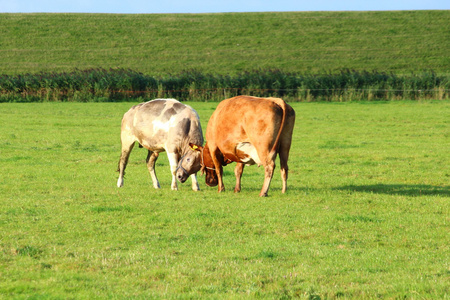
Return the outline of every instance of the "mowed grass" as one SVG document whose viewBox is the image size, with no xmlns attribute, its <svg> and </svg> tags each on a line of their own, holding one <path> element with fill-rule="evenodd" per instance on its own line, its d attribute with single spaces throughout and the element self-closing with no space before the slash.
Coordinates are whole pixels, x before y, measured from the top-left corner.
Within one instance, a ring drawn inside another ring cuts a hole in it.
<svg viewBox="0 0 450 300">
<path fill-rule="evenodd" d="M 330 72 L 337 73 L 346 69 L 386 72 L 409 75 L 431 69 L 440 74 L 448 74 L 450 62 L 448 53 L 450 48 L 449 26 L 450 10 L 437 11 L 293 12 L 194 14 L 0 14 L 0 27 L 2 31 L 0 38 L 0 73 L 9 75 L 45 72 L 69 72 L 75 69 L 102 68 L 121 68 L 130 69 L 152 75 L 176 74 L 184 70 L 195 69 L 203 73 L 228 74 L 257 69 L 280 69 L 286 72 L 321 74 Z"/>
<path fill-rule="evenodd" d="M 414 102 L 413 101 L 373 103 L 293 103 L 297 118 L 290 160 L 289 191 L 281 195 L 281 180 L 277 169 L 267 198 L 258 197 L 263 179 L 263 170 L 254 166 L 244 169 L 242 193 L 232 193 L 234 184 L 233 165 L 225 167 L 226 192 L 218 194 L 216 189 L 205 187 L 204 177 L 200 177 L 202 192 L 193 192 L 188 181 L 176 192 L 170 190 L 169 164 L 164 154 L 157 162 L 157 172 L 163 189 L 153 189 L 145 164 L 146 151 L 135 147 L 131 156 L 123 189 L 118 189 L 116 169 L 120 151 L 120 119 L 132 103 L 66 103 L 0 104 L 0 278 L 0 297 L 17 299 L 176 298 L 256 298 L 279 299 L 295 297 L 314 299 L 341 298 L 371 298 L 446 299 L 450 298 L 449 213 L 449 137 L 450 103 L 446 101 Z M 204 128 L 217 103 L 189 102 L 199 113 Z"/>
</svg>

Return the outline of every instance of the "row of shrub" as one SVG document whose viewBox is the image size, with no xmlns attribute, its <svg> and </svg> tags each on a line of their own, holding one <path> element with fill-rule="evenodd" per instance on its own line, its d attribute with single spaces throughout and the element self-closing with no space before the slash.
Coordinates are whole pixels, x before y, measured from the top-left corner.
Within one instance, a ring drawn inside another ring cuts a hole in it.
<svg viewBox="0 0 450 300">
<path fill-rule="evenodd" d="M 45 73 L 18 75 L 0 75 L 0 102 L 77 101 L 81 102 L 102 101 L 123 101 L 139 99 L 172 98 L 183 100 L 219 101 L 232 96 L 244 94 L 265 97 L 281 97 L 288 101 L 334 101 L 424 99 L 448 99 L 450 95 L 450 77 L 446 75 L 438 75 L 431 71 L 408 75 L 400 75 L 375 72 L 345 70 L 337 74 L 324 74 L 318 75 L 289 73 L 278 70 L 255 70 L 231 75 L 207 74 L 192 70 L 173 75 L 156 77 L 125 69 L 90 69 L 86 70 L 78 70 L 68 73 Z"/>
</svg>

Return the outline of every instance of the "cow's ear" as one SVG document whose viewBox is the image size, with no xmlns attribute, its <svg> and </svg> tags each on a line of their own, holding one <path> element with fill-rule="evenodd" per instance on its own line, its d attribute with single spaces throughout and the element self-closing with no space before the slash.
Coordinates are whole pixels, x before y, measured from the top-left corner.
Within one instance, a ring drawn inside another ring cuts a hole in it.
<svg viewBox="0 0 450 300">
<path fill-rule="evenodd" d="M 204 148 L 201 146 L 199 146 L 195 144 L 191 143 L 189 143 L 190 148 L 195 151 L 200 151 Z"/>
</svg>

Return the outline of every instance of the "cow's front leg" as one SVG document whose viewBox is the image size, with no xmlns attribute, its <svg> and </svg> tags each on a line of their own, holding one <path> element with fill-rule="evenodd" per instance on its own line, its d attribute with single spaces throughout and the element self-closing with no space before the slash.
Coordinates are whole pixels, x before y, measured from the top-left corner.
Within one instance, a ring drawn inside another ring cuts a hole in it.
<svg viewBox="0 0 450 300">
<path fill-rule="evenodd" d="M 170 152 L 167 152 L 167 154 L 169 161 L 172 177 L 171 189 L 174 190 L 178 190 L 176 178 L 176 171 L 179 159 L 179 155 L 175 153 Z"/>
<path fill-rule="evenodd" d="M 153 185 L 155 189 L 159 189 L 160 187 L 160 185 L 156 175 L 155 168 L 155 163 L 159 155 L 157 152 L 153 152 L 149 150 L 148 153 L 147 160 L 146 158 L 147 164 L 147 165 L 152 181 Z"/>
<path fill-rule="evenodd" d="M 215 165 L 216 171 L 216 173 L 218 177 L 218 191 L 219 193 L 225 191 L 225 188 L 223 182 L 223 168 L 221 164 L 220 163 L 217 165 Z"/>
<path fill-rule="evenodd" d="M 200 190 L 196 175 L 195 173 L 190 175 L 192 183 L 192 188 L 194 191 L 198 191 Z"/>
</svg>

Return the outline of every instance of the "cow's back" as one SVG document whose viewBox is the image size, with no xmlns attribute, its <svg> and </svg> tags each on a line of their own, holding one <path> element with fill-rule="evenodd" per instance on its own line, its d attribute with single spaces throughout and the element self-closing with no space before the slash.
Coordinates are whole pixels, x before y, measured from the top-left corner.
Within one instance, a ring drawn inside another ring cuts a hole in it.
<svg viewBox="0 0 450 300">
<path fill-rule="evenodd" d="M 221 101 L 209 121 L 206 134 L 206 140 L 215 144 L 225 156 L 235 161 L 239 155 L 235 149 L 244 143 L 250 143 L 260 149 L 265 149 L 269 151 L 273 148 L 280 130 L 283 120 L 283 107 L 276 103 L 283 100 L 279 99 L 261 98 L 246 96 L 239 96 Z"/>
<path fill-rule="evenodd" d="M 124 116 L 122 124 L 122 130 L 129 130 L 130 134 L 134 135 L 137 141 L 146 148 L 153 151 L 164 151 L 166 147 L 177 148 L 188 135 L 193 139 L 194 143 L 203 143 L 201 129 L 197 113 L 190 107 L 181 103 L 174 99 L 156 99 L 132 107 Z M 199 125 L 197 129 L 191 126 L 192 122 Z"/>
</svg>

